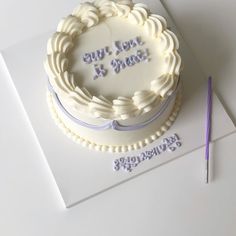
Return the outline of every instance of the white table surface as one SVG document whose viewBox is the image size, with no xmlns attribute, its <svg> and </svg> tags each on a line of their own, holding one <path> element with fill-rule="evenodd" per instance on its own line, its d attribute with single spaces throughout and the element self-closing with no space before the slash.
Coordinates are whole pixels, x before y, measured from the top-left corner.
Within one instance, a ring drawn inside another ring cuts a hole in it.
<svg viewBox="0 0 236 236">
<path fill-rule="evenodd" d="M 7 81 L 0 79 L 0 105 L 2 109 L 0 119 L 0 146 L 1 150 L 0 163 L 0 235 L 28 236 L 92 235 L 112 236 L 121 235 L 158 235 L 171 236 L 175 235 L 208 236 L 236 235 L 236 170 L 236 153 L 234 147 L 236 140 L 236 134 L 216 142 L 213 149 L 214 160 L 213 165 L 214 180 L 209 186 L 203 183 L 202 174 L 204 165 L 203 158 L 203 152 L 200 150 L 154 170 L 129 182 L 68 210 L 64 208 L 50 171 L 36 144 L 35 139 L 18 102 L 14 91 Z M 192 0 L 165 0 L 166 4 L 170 10 L 181 32 L 195 54 L 205 73 L 214 75 L 216 90 L 234 121 L 236 122 L 236 107 L 235 103 L 236 73 L 236 32 L 234 24 L 236 17 L 235 13 L 236 1 Z M 39 0 L 10 0 L 6 1 L 0 0 L 0 49 L 4 49 L 13 44 L 25 39 L 54 28 L 61 16 L 69 14 L 72 8 L 77 5 L 78 1 L 72 0 Z M 68 8 L 64 7 L 66 1 Z M 155 4 L 149 0 L 148 3 Z"/>
</svg>

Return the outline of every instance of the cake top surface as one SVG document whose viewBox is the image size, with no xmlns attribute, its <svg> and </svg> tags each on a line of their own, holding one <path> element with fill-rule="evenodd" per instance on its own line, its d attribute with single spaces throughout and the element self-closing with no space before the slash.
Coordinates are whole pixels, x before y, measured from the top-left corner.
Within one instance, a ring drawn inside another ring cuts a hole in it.
<svg viewBox="0 0 236 236">
<path fill-rule="evenodd" d="M 174 33 L 167 29 L 167 24 L 164 18 L 151 12 L 144 4 L 134 4 L 128 0 L 122 1 L 98 0 L 91 3 L 84 3 L 79 5 L 72 14 L 60 21 L 56 33 L 48 40 L 47 55 L 45 66 L 51 86 L 58 95 L 63 103 L 74 111 L 95 117 L 112 120 L 126 119 L 147 113 L 173 93 L 178 83 L 181 64 L 181 59 L 178 53 L 179 43 Z"/>
</svg>

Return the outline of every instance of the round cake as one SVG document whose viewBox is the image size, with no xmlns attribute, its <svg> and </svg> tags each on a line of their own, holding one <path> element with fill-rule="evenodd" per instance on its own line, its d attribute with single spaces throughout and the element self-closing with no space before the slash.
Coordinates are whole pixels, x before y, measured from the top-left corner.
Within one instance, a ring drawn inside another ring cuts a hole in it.
<svg viewBox="0 0 236 236">
<path fill-rule="evenodd" d="M 153 13 L 143 4 L 139 3 L 135 4 L 130 0 L 97 0 L 93 2 L 86 2 L 79 5 L 72 14 L 61 20 L 58 25 L 57 30 L 48 41 L 47 50 L 47 58 L 45 62 L 45 67 L 48 77 L 48 102 L 52 116 L 58 125 L 70 138 L 86 147 L 100 151 L 119 152 L 125 152 L 141 148 L 157 139 L 172 125 L 179 111 L 181 102 L 181 83 L 180 78 L 181 58 L 178 52 L 179 42 L 175 34 L 168 29 L 166 20 L 161 16 Z"/>
</svg>

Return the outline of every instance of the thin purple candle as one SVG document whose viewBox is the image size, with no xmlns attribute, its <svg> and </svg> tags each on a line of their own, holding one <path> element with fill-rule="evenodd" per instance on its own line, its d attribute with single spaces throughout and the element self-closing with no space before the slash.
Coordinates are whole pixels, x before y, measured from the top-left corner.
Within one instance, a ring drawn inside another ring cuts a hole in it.
<svg viewBox="0 0 236 236">
<path fill-rule="evenodd" d="M 209 147 L 211 139 L 211 127 L 212 109 L 212 77 L 209 77 L 208 80 L 207 101 L 207 109 L 206 126 L 206 145 L 205 152 L 206 170 L 206 183 L 210 182 L 209 181 Z"/>
</svg>

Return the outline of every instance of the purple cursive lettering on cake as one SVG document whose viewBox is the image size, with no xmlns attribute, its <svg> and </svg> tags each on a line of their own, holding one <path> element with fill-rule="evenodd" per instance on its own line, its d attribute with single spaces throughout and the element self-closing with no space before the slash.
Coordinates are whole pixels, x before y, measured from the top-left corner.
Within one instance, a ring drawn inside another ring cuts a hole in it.
<svg viewBox="0 0 236 236">
<path fill-rule="evenodd" d="M 116 74 L 127 67 L 131 67 L 141 62 L 149 62 L 149 54 L 148 49 L 144 50 L 137 50 L 135 55 L 131 55 L 125 58 L 124 60 L 120 59 L 113 59 L 110 64 L 113 70 Z"/>
</svg>

